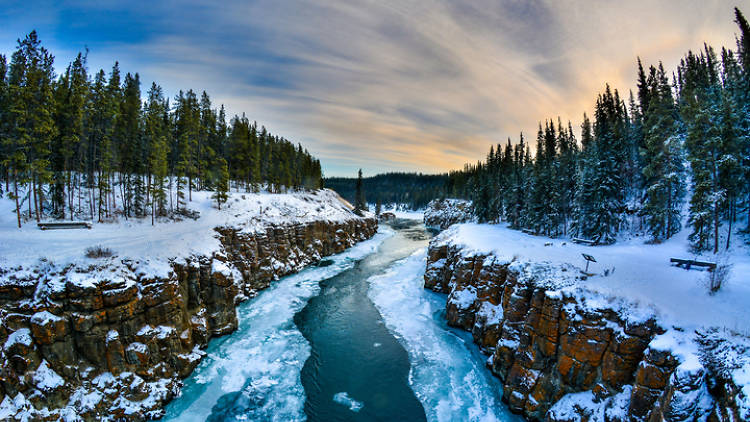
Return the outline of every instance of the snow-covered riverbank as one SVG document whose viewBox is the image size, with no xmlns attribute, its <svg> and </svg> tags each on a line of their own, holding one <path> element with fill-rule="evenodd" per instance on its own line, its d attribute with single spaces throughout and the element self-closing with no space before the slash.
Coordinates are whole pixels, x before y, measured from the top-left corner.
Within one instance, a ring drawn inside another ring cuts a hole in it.
<svg viewBox="0 0 750 422">
<path fill-rule="evenodd" d="M 426 287 L 447 294 L 446 314 L 449 324 L 466 329 L 490 356 L 492 370 L 503 382 L 503 396 L 511 409 L 534 420 L 565 421 L 581 419 L 584 415 L 603 419 L 605 414 L 612 420 L 705 420 L 747 420 L 750 414 L 750 340 L 747 336 L 749 287 L 745 272 L 749 261 L 741 245 L 733 253 L 734 271 L 721 290 L 711 296 L 701 281 L 710 273 L 669 266 L 669 257 L 686 253 L 685 239 L 678 236 L 660 245 L 644 245 L 641 239 L 626 240 L 610 246 L 581 246 L 562 240 L 529 235 L 498 225 L 464 224 L 454 226 L 437 236 L 430 244 L 425 281 Z M 582 254 L 593 255 L 596 260 L 585 275 Z"/>
<path fill-rule="evenodd" d="M 294 323 L 293 317 L 320 289 L 319 282 L 353 267 L 357 261 L 374 252 L 390 232 L 383 231 L 374 237 L 357 245 L 345 252 L 330 258 L 332 264 L 322 267 L 311 267 L 297 274 L 284 278 L 238 308 L 238 330 L 233 335 L 213 341 L 206 350 L 206 357 L 186 381 L 179 398 L 168 406 L 165 421 L 201 421 L 217 419 L 229 420 L 246 418 L 250 420 L 277 421 L 303 420 L 305 396 L 300 379 L 300 371 L 310 352 L 310 347 Z"/>
<path fill-rule="evenodd" d="M 146 220 L 93 225 L 91 230 L 40 231 L 30 224 L 21 229 L 3 228 L 0 269 L 0 352 L 3 376 L 0 380 L 0 419 L 36 420 L 79 417 L 85 420 L 141 420 L 162 416 L 162 407 L 178 393 L 182 380 L 197 366 L 210 339 L 232 333 L 237 327 L 236 306 L 269 286 L 280 277 L 292 274 L 333 254 L 340 253 L 376 234 L 377 220 L 358 217 L 332 191 L 323 191 L 282 194 L 235 194 L 231 207 L 213 208 L 208 198 L 195 193 L 193 207 L 202 208 L 199 220 L 162 222 L 153 228 Z M 113 256 L 85 257 L 85 248 L 98 244 L 113 250 Z"/>
</svg>

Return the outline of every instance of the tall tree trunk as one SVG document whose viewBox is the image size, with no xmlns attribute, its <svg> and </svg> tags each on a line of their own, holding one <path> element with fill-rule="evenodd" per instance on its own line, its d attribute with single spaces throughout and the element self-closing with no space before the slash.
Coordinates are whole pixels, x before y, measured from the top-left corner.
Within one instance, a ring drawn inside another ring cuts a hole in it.
<svg viewBox="0 0 750 422">
<path fill-rule="evenodd" d="M 665 238 L 668 239 L 670 238 L 672 234 L 671 227 L 671 223 L 672 219 L 671 216 L 672 208 L 671 195 L 672 197 L 671 183 L 669 183 L 667 187 L 668 188 L 667 209 L 668 213 L 667 215 L 666 234 Z"/>
<path fill-rule="evenodd" d="M 16 208 L 17 220 L 18 227 L 20 230 L 21 226 L 20 207 L 18 199 L 17 173 L 17 169 L 14 168 L 13 173 L 13 177 L 14 195 Z"/>
<path fill-rule="evenodd" d="M 733 223 L 735 219 L 735 201 L 733 197 L 730 201 L 729 218 L 729 224 L 728 228 L 726 244 L 725 249 L 728 250 L 730 246 L 730 241 L 732 233 L 732 229 Z"/>
<path fill-rule="evenodd" d="M 114 174 L 110 174 L 109 177 L 111 177 L 110 181 L 109 182 L 109 189 L 111 196 L 112 201 L 107 209 L 108 211 L 108 216 L 111 208 L 111 212 L 113 212 L 117 205 L 116 204 L 116 191 L 114 187 L 115 185 L 115 178 Z"/>
<path fill-rule="evenodd" d="M 70 216 L 71 222 L 74 218 L 74 205 L 73 201 L 74 197 L 73 195 L 72 180 L 71 171 L 66 171 L 67 186 L 68 190 L 67 191 L 68 201 L 68 205 Z"/>
<path fill-rule="evenodd" d="M 33 215 L 32 210 L 32 192 L 28 191 L 30 192 L 27 192 L 28 201 L 28 205 L 29 217 L 30 219 Z M 33 186 L 30 185 L 28 189 L 31 190 L 33 190 Z"/>
<path fill-rule="evenodd" d="M 75 179 L 75 185 L 77 189 L 78 207 L 79 212 L 83 213 L 82 204 L 81 184 L 82 184 L 81 178 L 80 174 L 76 174 Z"/>
<path fill-rule="evenodd" d="M 90 184 L 89 189 L 89 193 L 88 197 L 90 213 L 90 220 L 94 221 L 94 211 L 95 207 L 94 200 L 95 196 L 94 195 L 94 188 L 92 184 Z"/>
<path fill-rule="evenodd" d="M 36 176 L 35 173 L 31 180 L 32 194 L 32 198 L 29 199 L 33 199 L 36 217 L 36 221 L 39 222 L 40 220 L 39 208 L 39 204 L 37 202 L 37 193 Z"/>
<path fill-rule="evenodd" d="M 727 235 L 727 237 L 725 249 L 728 250 L 730 246 L 730 240 L 732 232 L 732 228 L 733 222 L 731 218 L 730 217 Z"/>
<path fill-rule="evenodd" d="M 102 172 L 100 169 L 97 180 L 98 190 L 98 222 L 102 223 L 102 200 L 103 202 L 102 193 Z"/>
<path fill-rule="evenodd" d="M 719 221 L 718 204 L 714 204 L 714 212 L 713 210 L 714 218 L 714 254 L 718 253 L 719 235 Z"/>
</svg>

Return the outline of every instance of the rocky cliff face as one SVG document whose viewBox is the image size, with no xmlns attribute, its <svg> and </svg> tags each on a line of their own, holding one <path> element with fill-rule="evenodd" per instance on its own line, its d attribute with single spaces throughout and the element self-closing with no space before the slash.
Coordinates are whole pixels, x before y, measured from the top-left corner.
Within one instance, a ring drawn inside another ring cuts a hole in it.
<svg viewBox="0 0 750 422">
<path fill-rule="evenodd" d="M 212 256 L 198 256 L 158 266 L 113 258 L 88 267 L 43 265 L 29 270 L 19 268 L 0 270 L 5 282 L 0 287 L 0 361 L 0 420 L 58 420 L 77 415 L 86 420 L 138 420 L 160 417 L 162 406 L 178 392 L 181 381 L 197 366 L 209 339 L 230 333 L 237 328 L 236 305 L 265 288 L 275 279 L 297 271 L 325 256 L 341 252 L 357 242 L 371 237 L 377 231 L 377 221 L 372 218 L 338 222 L 318 221 L 304 224 L 272 226 L 259 233 L 246 233 L 230 227 L 215 229 L 223 248 Z"/>
<path fill-rule="evenodd" d="M 511 410 L 533 420 L 560 421 L 606 421 L 749 420 L 747 392 L 738 380 L 744 364 L 736 357 L 748 354 L 747 342 L 727 342 L 728 332 L 685 333 L 676 328 L 665 329 L 652 317 L 638 316 L 616 302 L 590 296 L 574 289 L 554 290 L 544 280 L 567 268 L 551 270 L 541 265 L 516 262 L 503 262 L 492 256 L 477 254 L 437 238 L 430 245 L 424 287 L 448 294 L 446 314 L 449 324 L 470 331 L 479 347 L 489 355 L 488 366 L 503 382 L 503 398 Z"/>
</svg>

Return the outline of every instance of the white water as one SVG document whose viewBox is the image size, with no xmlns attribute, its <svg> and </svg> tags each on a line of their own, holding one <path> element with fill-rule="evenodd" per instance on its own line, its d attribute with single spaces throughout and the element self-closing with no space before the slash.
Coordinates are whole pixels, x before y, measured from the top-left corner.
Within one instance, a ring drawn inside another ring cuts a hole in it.
<svg viewBox="0 0 750 422">
<path fill-rule="evenodd" d="M 369 296 L 379 310 L 388 328 L 407 350 L 411 366 L 409 382 L 417 397 L 422 403 L 429 421 L 508 421 L 517 419 L 500 403 L 501 385 L 483 366 L 486 357 L 481 356 L 471 341 L 471 335 L 448 327 L 444 317 L 446 296 L 423 289 L 423 278 L 426 262 L 426 249 L 422 248 L 409 257 L 396 263 L 383 274 L 370 278 Z"/>
<path fill-rule="evenodd" d="M 175 399 L 167 408 L 166 421 L 246 420 L 285 421 L 306 419 L 303 410 L 305 395 L 300 379 L 300 371 L 310 352 L 310 346 L 292 321 L 295 313 L 304 307 L 308 300 L 320 291 L 319 282 L 353 267 L 357 261 L 376 251 L 381 242 L 393 233 L 387 230 L 341 254 L 331 257 L 333 264 L 325 267 L 313 267 L 274 283 L 255 298 L 237 307 L 239 328 L 231 335 L 212 340 L 201 363 L 186 381 L 180 398 Z"/>
</svg>

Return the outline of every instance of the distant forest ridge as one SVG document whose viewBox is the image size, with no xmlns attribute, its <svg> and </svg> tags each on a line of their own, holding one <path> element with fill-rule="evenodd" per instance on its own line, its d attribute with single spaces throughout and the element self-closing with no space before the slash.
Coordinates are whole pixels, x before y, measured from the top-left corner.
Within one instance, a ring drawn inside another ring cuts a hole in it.
<svg viewBox="0 0 750 422">
<path fill-rule="evenodd" d="M 418 173 L 392 172 L 364 178 L 362 189 L 367 203 L 374 204 L 379 202 L 384 205 L 402 204 L 412 209 L 418 209 L 425 206 L 433 199 L 444 197 L 450 193 L 449 174 L 433 174 L 433 175 Z M 324 179 L 324 186 L 332 189 L 354 204 L 356 193 L 356 178 L 333 177 Z"/>
</svg>

